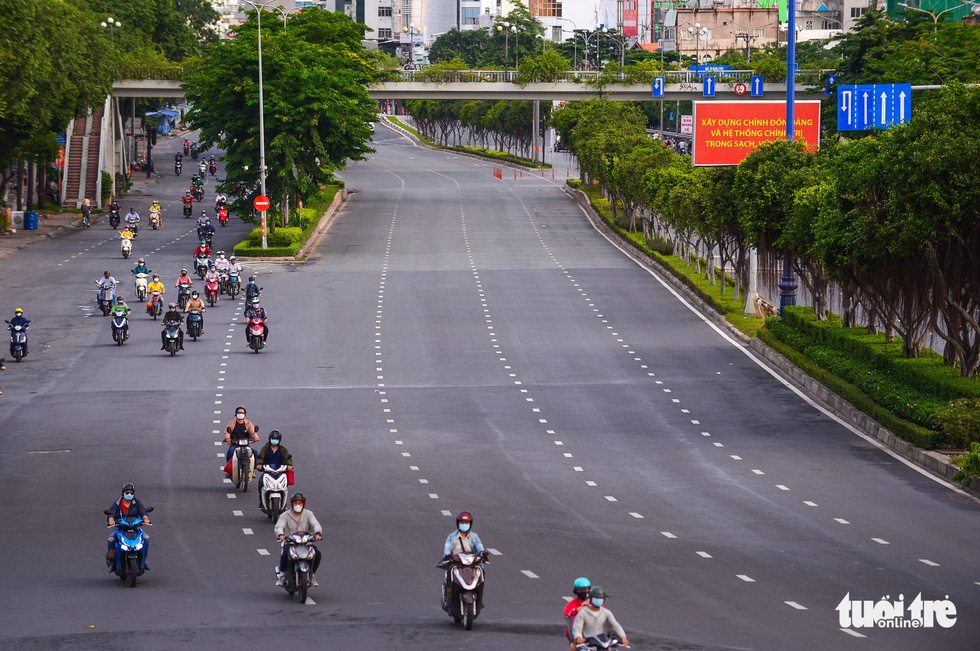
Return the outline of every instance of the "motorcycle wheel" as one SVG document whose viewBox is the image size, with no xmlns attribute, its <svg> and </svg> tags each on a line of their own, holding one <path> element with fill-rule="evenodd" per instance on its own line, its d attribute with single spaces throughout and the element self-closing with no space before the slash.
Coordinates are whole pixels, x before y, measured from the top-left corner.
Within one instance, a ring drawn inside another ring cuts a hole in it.
<svg viewBox="0 0 980 651">
<path fill-rule="evenodd" d="M 299 575 L 298 589 L 299 595 L 299 599 L 301 603 L 305 603 L 307 598 L 308 586 L 308 577 L 306 572 L 301 572 Z"/>
<path fill-rule="evenodd" d="M 215 294 L 209 292 L 208 296 L 208 300 L 210 304 L 213 308 L 216 302 L 216 298 Z"/>
<path fill-rule="evenodd" d="M 115 337 L 118 346 L 122 346 L 123 342 L 123 338 L 121 335 L 117 334 Z"/>
<path fill-rule="evenodd" d="M 239 471 L 239 487 L 243 493 L 247 492 L 249 483 L 251 479 L 251 473 L 247 468 Z"/>
<path fill-rule="evenodd" d="M 14 357 L 16 362 L 19 363 L 23 357 L 23 350 L 17 350 L 13 351 L 13 357 Z"/>
<path fill-rule="evenodd" d="M 177 350 L 177 345 L 172 343 L 169 347 L 169 352 L 171 357 L 175 357 Z"/>
<path fill-rule="evenodd" d="M 128 560 L 128 565 L 129 583 L 131 588 L 134 588 L 136 586 L 138 571 L 138 559 L 134 557 L 129 559 Z"/>
<path fill-rule="evenodd" d="M 278 521 L 278 519 L 281 514 L 280 505 L 280 501 L 278 497 L 272 497 L 270 500 L 268 517 L 273 520 Z"/>
<path fill-rule="evenodd" d="M 253 349 L 256 355 L 257 354 L 258 354 L 262 346 L 262 345 L 261 341 L 256 341 L 257 338 L 253 338 L 253 342 L 257 342 L 252 344 Z"/>
<path fill-rule="evenodd" d="M 464 609 L 464 626 L 465 630 L 471 630 L 475 616 L 475 602 L 463 603 Z"/>
<path fill-rule="evenodd" d="M 128 258 L 130 255 L 130 253 L 125 251 L 124 250 L 122 254 L 124 258 L 124 259 L 128 259 Z"/>
</svg>

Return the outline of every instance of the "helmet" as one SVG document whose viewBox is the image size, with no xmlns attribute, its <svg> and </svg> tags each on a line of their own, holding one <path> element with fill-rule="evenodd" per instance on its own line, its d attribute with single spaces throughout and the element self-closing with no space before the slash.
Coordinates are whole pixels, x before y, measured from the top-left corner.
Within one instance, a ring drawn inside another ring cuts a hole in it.
<svg viewBox="0 0 980 651">
<path fill-rule="evenodd" d="M 236 260 L 236 256 L 233 255 L 228 259 L 232 260 Z"/>
<path fill-rule="evenodd" d="M 197 290 L 193 290 L 191 295 L 193 298 L 197 298 L 199 297 L 199 293 Z"/>
<path fill-rule="evenodd" d="M 135 493 L 135 488 L 134 484 L 130 483 L 127 483 L 122 486 L 121 494 L 130 491 Z"/>
<path fill-rule="evenodd" d="M 247 411 L 245 407 L 241 405 L 237 406 L 235 410 L 236 416 L 238 411 L 241 411 L 247 414 Z"/>
<path fill-rule="evenodd" d="M 20 308 L 16 308 L 14 312 L 16 313 L 14 314 L 22 314 L 23 312 L 24 311 Z"/>
<path fill-rule="evenodd" d="M 185 191 L 185 195 L 191 195 L 190 190 L 186 190 L 188 191 Z"/>
<path fill-rule="evenodd" d="M 259 304 L 259 297 L 254 297 L 252 300 L 252 304 L 256 306 Z"/>
<path fill-rule="evenodd" d="M 207 244 L 206 239 L 202 239 L 201 242 L 202 245 L 206 245 Z"/>
<path fill-rule="evenodd" d="M 180 270 L 182 275 L 187 274 L 187 270 L 188 269 L 184 268 Z"/>
<path fill-rule="evenodd" d="M 142 264 L 143 263 L 146 261 L 142 258 L 141 258 L 137 261 Z"/>
<path fill-rule="evenodd" d="M 123 297 L 117 297 L 116 302 L 117 305 L 125 305 Z"/>
<path fill-rule="evenodd" d="M 153 274 L 153 279 L 159 279 L 159 274 Z"/>
<path fill-rule="evenodd" d="M 207 216 L 207 212 L 203 210 L 202 211 L 202 216 Z"/>
<path fill-rule="evenodd" d="M 278 429 L 274 429 L 270 431 L 269 435 L 269 439 L 271 440 L 274 438 L 278 438 L 281 442 L 281 434 L 279 430 Z"/>
<path fill-rule="evenodd" d="M 461 523 L 467 523 L 472 525 L 473 521 L 472 515 L 467 511 L 461 511 L 456 518 L 456 522 L 457 526 Z"/>
<path fill-rule="evenodd" d="M 296 491 L 298 492 L 294 492 L 290 499 L 291 504 L 295 502 L 301 502 L 305 505 L 305 496 L 302 492 Z"/>
<path fill-rule="evenodd" d="M 588 598 L 591 585 L 591 583 L 589 579 L 585 577 L 579 577 L 574 581 L 573 590 L 575 596 L 584 601 Z"/>
<path fill-rule="evenodd" d="M 169 305 L 169 307 L 171 310 L 175 310 L 177 306 L 175 302 L 171 302 Z"/>
<path fill-rule="evenodd" d="M 591 589 L 589 594 L 590 598 L 597 598 L 606 599 L 607 595 L 606 591 L 600 586 L 595 586 L 591 588 Z"/>
<path fill-rule="evenodd" d="M 250 276 L 248 280 L 249 282 L 253 282 L 255 281 L 255 277 L 254 276 Z"/>
</svg>

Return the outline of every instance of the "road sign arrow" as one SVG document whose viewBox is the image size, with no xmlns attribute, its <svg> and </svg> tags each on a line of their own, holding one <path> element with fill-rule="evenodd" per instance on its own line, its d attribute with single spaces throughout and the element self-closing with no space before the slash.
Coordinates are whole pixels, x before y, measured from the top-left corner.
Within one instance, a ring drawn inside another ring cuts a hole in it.
<svg viewBox="0 0 980 651">
<path fill-rule="evenodd" d="M 903 124 L 906 120 L 905 115 L 905 99 L 906 95 L 903 90 L 899 95 L 900 100 L 899 105 L 899 113 L 900 111 L 899 122 Z"/>
<path fill-rule="evenodd" d="M 862 94 L 863 100 L 863 113 L 862 122 L 867 125 L 868 119 L 868 92 L 866 91 Z"/>
<path fill-rule="evenodd" d="M 886 105 L 887 93 L 883 91 L 880 96 L 881 100 L 880 123 L 885 125 L 887 116 L 886 115 Z"/>
</svg>

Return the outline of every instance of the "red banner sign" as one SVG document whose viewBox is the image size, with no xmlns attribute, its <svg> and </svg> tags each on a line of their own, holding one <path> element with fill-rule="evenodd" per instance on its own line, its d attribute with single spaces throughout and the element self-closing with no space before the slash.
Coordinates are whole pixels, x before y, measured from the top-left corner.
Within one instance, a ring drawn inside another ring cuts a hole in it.
<svg viewBox="0 0 980 651">
<path fill-rule="evenodd" d="M 713 101 L 694 103 L 693 164 L 697 166 L 737 165 L 762 143 L 785 139 L 786 133 L 786 101 Z M 815 150 L 819 142 L 820 101 L 795 101 L 795 139 L 806 143 Z"/>
</svg>

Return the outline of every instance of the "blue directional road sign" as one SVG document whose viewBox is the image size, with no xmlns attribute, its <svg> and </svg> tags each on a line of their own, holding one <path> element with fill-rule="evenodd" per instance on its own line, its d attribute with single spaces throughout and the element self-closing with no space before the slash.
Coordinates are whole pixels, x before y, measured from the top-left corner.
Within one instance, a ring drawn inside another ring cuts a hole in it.
<svg viewBox="0 0 980 651">
<path fill-rule="evenodd" d="M 715 97 L 715 88 L 716 82 L 714 76 L 709 76 L 704 78 L 703 83 L 703 97 Z"/>
<path fill-rule="evenodd" d="M 665 77 L 654 77 L 652 85 L 652 96 L 656 98 L 659 97 L 664 97 L 665 89 Z"/>
<path fill-rule="evenodd" d="M 751 96 L 755 97 L 759 97 L 763 96 L 764 90 L 764 80 L 763 76 L 759 75 L 753 75 L 751 83 Z"/>
<path fill-rule="evenodd" d="M 837 83 L 838 79 L 838 75 L 829 75 L 825 80 L 825 95 L 829 96 L 833 94 L 833 86 Z"/>
<path fill-rule="evenodd" d="M 837 87 L 838 95 L 838 131 L 865 130 L 875 128 L 885 128 L 906 122 L 911 118 L 911 84 L 844 85 Z"/>
</svg>

